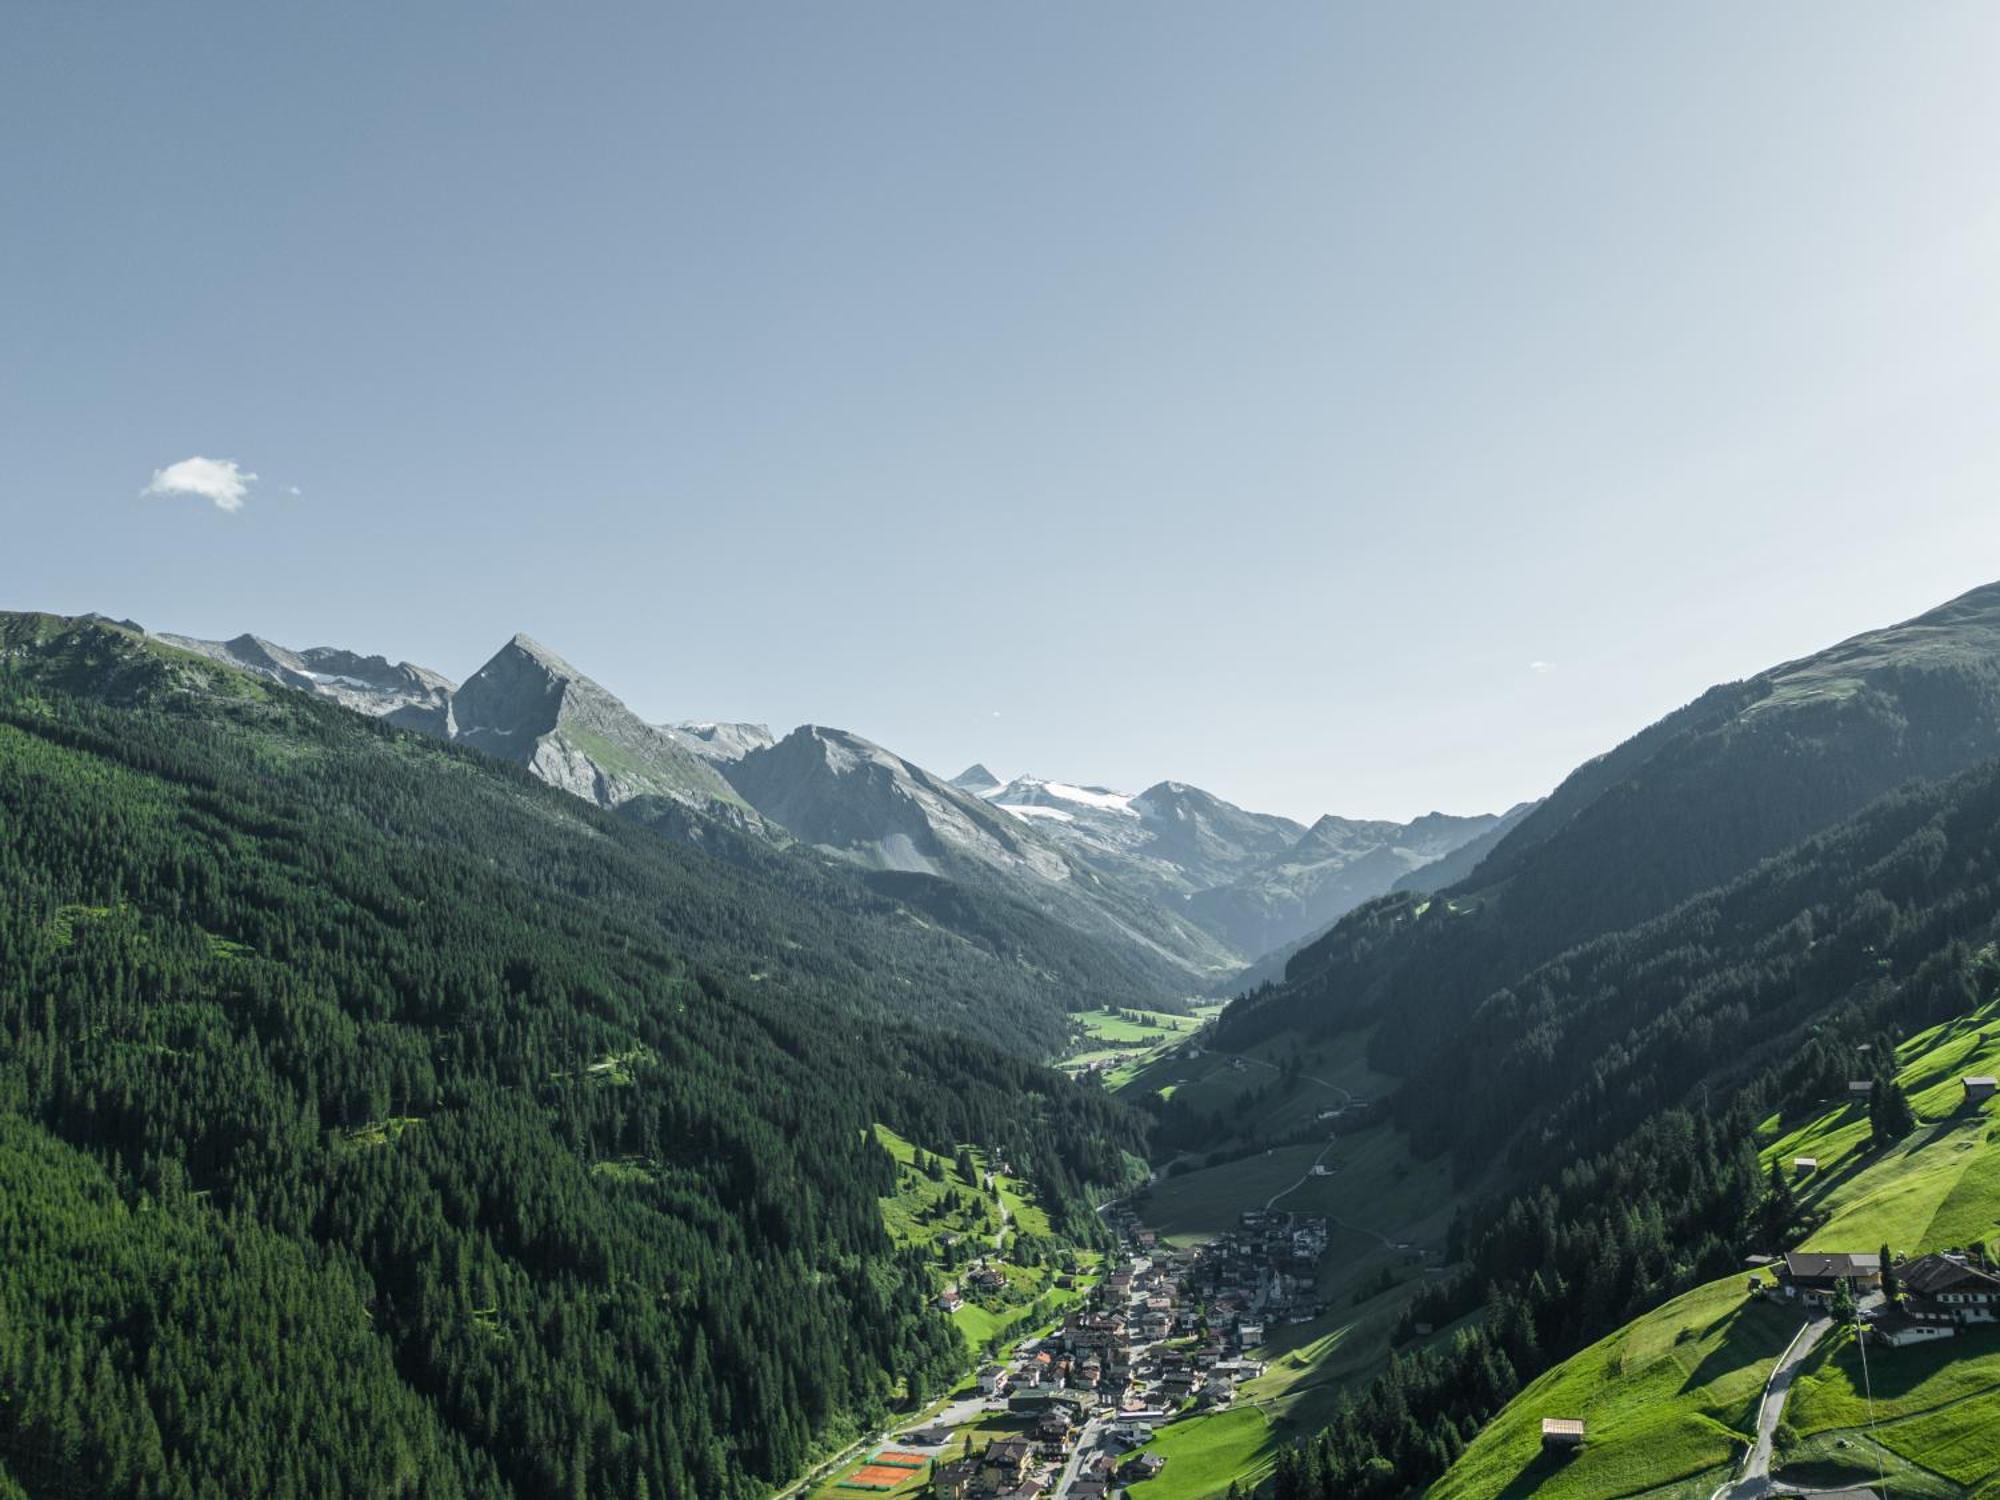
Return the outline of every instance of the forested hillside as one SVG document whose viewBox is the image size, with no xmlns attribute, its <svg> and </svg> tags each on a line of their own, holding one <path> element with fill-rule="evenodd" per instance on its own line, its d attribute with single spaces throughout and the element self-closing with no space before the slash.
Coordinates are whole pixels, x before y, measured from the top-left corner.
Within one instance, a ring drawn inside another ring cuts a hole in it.
<svg viewBox="0 0 2000 1500">
<path fill-rule="evenodd" d="M 1818 831 L 1912 778 L 1947 776 L 2000 752 L 2000 584 L 1985 586 L 1916 619 L 1714 690 L 1573 773 L 1435 907 L 1423 891 L 1405 891 L 1358 911 L 1289 961 L 1285 983 L 1231 1010 L 1222 1034 L 1234 1046 L 1291 1026 L 1310 1029 L 1374 1014 L 1398 1018 L 1377 1032 L 1373 1061 L 1393 1073 L 1416 1073 L 1437 1057 L 1491 994 L 1575 944 L 1643 921 Z"/>
<path fill-rule="evenodd" d="M 1088 1237 L 1083 1186 L 1118 1179 L 1142 1137 L 1128 1112 L 990 1044 L 920 1028 L 919 1016 L 1001 1029 L 995 1011 L 1038 995 L 1052 1024 L 1049 976 L 1024 974 L 1001 933 L 977 952 L 887 896 L 842 884 L 844 910 L 648 833 L 470 753 L 415 738 L 105 625 L 15 616 L 0 635 L 0 1487 L 42 1496 L 752 1495 L 797 1469 L 816 1447 L 958 1371 L 963 1345 L 883 1230 L 876 1196 L 895 1180 L 872 1123 L 941 1151 L 970 1140 L 1000 1151 Z"/>
<path fill-rule="evenodd" d="M 1439 1473 L 1516 1389 L 1550 1363 L 1691 1285 L 1726 1274 L 1751 1250 L 1781 1247 L 1803 1226 L 1799 1207 L 1758 1158 L 1760 1123 L 1819 1115 L 1852 1078 L 1870 1077 L 1898 1039 L 1974 1010 L 1999 984 L 1993 950 L 2000 924 L 2000 765 L 1988 764 L 1946 782 L 1891 793 L 1852 819 L 1642 927 L 1606 936 L 1539 968 L 1489 999 L 1427 1069 L 1405 1083 L 1405 1100 L 1451 1096 L 1453 1109 L 1405 1112 L 1423 1142 L 1452 1152 L 1464 1175 L 1495 1166 L 1512 1189 L 1461 1221 L 1452 1252 L 1462 1268 L 1410 1308 L 1410 1327 L 1482 1314 L 1453 1340 L 1406 1356 L 1280 1472 L 1280 1496 L 1397 1494 Z M 1401 914 L 1418 927 L 1461 920 L 1446 902 Z M 1886 1110 L 1875 1126 L 1879 1150 L 1910 1127 Z"/>
</svg>

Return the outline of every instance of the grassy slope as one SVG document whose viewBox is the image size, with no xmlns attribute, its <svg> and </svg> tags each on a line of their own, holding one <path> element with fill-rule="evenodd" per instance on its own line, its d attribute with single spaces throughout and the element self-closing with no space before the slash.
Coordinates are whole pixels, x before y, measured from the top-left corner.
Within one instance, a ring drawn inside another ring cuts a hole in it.
<svg viewBox="0 0 2000 1500">
<path fill-rule="evenodd" d="M 966 1185 L 952 1164 L 956 1153 L 934 1153 L 946 1163 L 945 1180 L 937 1181 L 916 1165 L 917 1146 L 878 1123 L 875 1135 L 898 1163 L 897 1193 L 880 1199 L 885 1226 L 897 1246 L 921 1245 L 937 1254 L 946 1235 L 961 1235 L 961 1263 L 976 1255 L 991 1256 L 997 1235 L 1010 1247 L 1017 1232 L 1044 1239 L 1051 1234 L 1050 1221 L 1026 1181 L 1009 1177 L 996 1178 L 997 1198 L 1006 1205 L 1011 1221 L 1004 1225 L 992 1195 Z M 1045 1318 L 1082 1294 L 1082 1288 L 1064 1290 L 1055 1285 L 1059 1270 L 1054 1265 L 1024 1266 L 1007 1259 L 1003 1249 L 1000 1267 L 1007 1276 L 1007 1290 L 976 1301 L 968 1299 L 952 1316 L 969 1349 L 980 1352 L 992 1340 L 1032 1318 Z M 938 1261 L 933 1268 L 938 1289 L 960 1278 Z M 982 1176 L 990 1167 L 984 1152 L 969 1148 Z M 1096 1252 L 1077 1251 L 1073 1257 L 1080 1266 L 1095 1264 Z M 963 1206 L 954 1213 L 944 1207 L 954 1192 Z"/>
<path fill-rule="evenodd" d="M 1967 1073 L 1994 1073 L 2000 1066 L 2000 1004 L 1920 1034 L 1898 1047 L 1898 1075 L 1920 1118 L 1918 1129 L 1887 1152 L 1868 1152 L 1865 1110 L 1838 1108 L 1778 1137 L 1766 1151 L 1767 1158 L 1787 1163 L 1799 1154 L 1819 1157 L 1822 1172 L 1801 1191 L 1804 1203 L 1828 1218 L 1806 1243 L 1817 1248 L 1872 1248 L 1886 1242 L 1900 1255 L 2000 1240 L 2000 1118 L 1991 1104 L 1979 1112 L 1965 1110 L 1958 1078 Z M 1978 1495 L 2000 1492 L 2000 1331 L 1972 1330 L 1939 1345 L 1870 1352 L 1868 1373 L 1875 1397 L 1876 1436 L 1886 1449 Z M 1789 1425 L 1805 1436 L 1839 1434 L 1850 1438 L 1849 1478 L 1866 1478 L 1874 1468 L 1861 1432 L 1870 1420 L 1860 1354 L 1849 1337 L 1821 1349 L 1800 1376 L 1786 1414 Z M 1835 1476 L 1841 1455 L 1821 1442 L 1812 1448 L 1824 1460 L 1812 1473 Z"/>
<path fill-rule="evenodd" d="M 1772 1138 L 1762 1155 L 1787 1167 L 1799 1155 L 1818 1158 L 1820 1173 L 1799 1187 L 1801 1204 L 1826 1222 L 1805 1242 L 1812 1248 L 1873 1249 L 1887 1241 L 1901 1254 L 2000 1238 L 2000 1153 L 1993 1150 L 1994 1105 L 1975 1113 L 1963 1108 L 1961 1075 L 2000 1072 L 2000 1002 L 1912 1037 L 1898 1047 L 1898 1076 L 1921 1123 L 1909 1137 L 1885 1152 L 1871 1152 L 1866 1108 L 1843 1104 L 1784 1133 L 1775 1119 L 1765 1125 Z"/>
<path fill-rule="evenodd" d="M 1438 1500 L 1491 1500 L 1532 1494 L 1562 1500 L 1633 1496 L 1728 1464 L 1738 1449 L 1738 1434 L 1748 1434 L 1766 1373 L 1797 1328 L 1797 1317 L 1774 1305 L 1745 1299 L 1742 1280 L 1733 1276 L 1686 1293 L 1545 1373 L 1508 1406 L 1429 1493 Z M 1544 1460 L 1540 1451 L 1540 1421 L 1555 1416 L 1584 1418 L 1590 1439 L 1582 1453 L 1568 1460 Z"/>
<path fill-rule="evenodd" d="M 1240 1405 L 1229 1411 L 1168 1427 L 1144 1449 L 1169 1460 L 1159 1478 L 1130 1486 L 1131 1500 L 1209 1500 L 1224 1493 L 1231 1482 L 1260 1480 L 1274 1462 L 1277 1442 L 1271 1423 L 1256 1406 Z"/>
<path fill-rule="evenodd" d="M 1873 1250 L 1885 1242 L 1902 1255 L 2000 1238 L 2000 1129 L 1991 1106 L 1979 1115 L 1963 1111 L 1960 1076 L 2000 1069 L 2000 1003 L 1911 1037 L 1898 1048 L 1898 1080 L 1910 1095 L 1921 1124 L 1907 1139 L 1884 1152 L 1869 1151 L 1867 1111 L 1842 1103 L 1789 1129 L 1774 1117 L 1764 1125 L 1763 1161 L 1818 1157 L 1821 1173 L 1799 1187 L 1802 1205 L 1825 1221 L 1803 1242 L 1814 1249 Z M 1706 1358 L 1738 1363 L 1698 1388 L 1666 1389 L 1646 1364 L 1612 1364 L 1603 1353 L 1647 1328 L 1670 1324 L 1673 1338 L 1690 1329 L 1699 1341 L 1709 1308 L 1742 1303 L 1742 1279 L 1732 1276 L 1672 1302 L 1544 1375 L 1510 1405 L 1431 1493 L 1439 1497 L 1534 1494 L 1588 1500 L 1630 1496 L 1691 1471 L 1686 1465 L 1706 1452 L 1714 1466 L 1729 1461 L 1728 1445 L 1699 1441 L 1717 1391 L 1758 1390 L 1784 1339 L 1768 1350 L 1756 1339 L 1733 1336 Z M 1909 1388 L 1877 1411 L 1886 1448 L 1983 1493 L 2000 1494 L 2000 1442 L 1983 1434 L 2000 1431 L 2000 1333 L 1979 1333 L 1940 1346 L 1870 1355 L 1878 1390 Z M 1828 1344 L 1803 1371 L 1787 1410 L 1787 1422 L 1803 1435 L 1846 1433 L 1866 1423 L 1859 1359 L 1848 1339 Z M 1583 1414 L 1593 1427 L 1591 1447 L 1573 1464 L 1531 1468 L 1540 1416 Z M 1851 1441 L 1847 1451 L 1825 1442 L 1807 1445 L 1815 1483 L 1864 1482 L 1876 1474 L 1864 1442 Z M 1594 1410 L 1564 1410 L 1593 1394 L 1610 1416 L 1601 1422 Z M 1646 1412 L 1657 1402 L 1656 1417 L 1631 1428 L 1624 1414 Z"/>
<path fill-rule="evenodd" d="M 1079 1012 L 1069 1017 L 1079 1036 L 1071 1051 L 1058 1065 L 1073 1074 L 1103 1064 L 1112 1064 L 1104 1074 L 1105 1086 L 1116 1091 L 1138 1077 L 1166 1051 L 1193 1037 L 1222 1007 L 1217 1003 L 1195 1007 L 1191 1016 L 1123 1008 L 1122 1012 L 1104 1009 Z"/>
<path fill-rule="evenodd" d="M 1235 1224 L 1242 1209 L 1261 1207 L 1282 1192 L 1274 1207 L 1301 1213 L 1332 1216 L 1349 1229 L 1400 1240 L 1440 1239 L 1456 1202 L 1446 1161 L 1414 1161 L 1404 1138 L 1390 1126 L 1379 1125 L 1332 1142 L 1275 1148 L 1270 1152 L 1169 1177 L 1154 1185 L 1141 1216 L 1177 1244 L 1204 1240 Z M 1332 1175 L 1316 1178 L 1306 1174 L 1322 1152 Z"/>
</svg>

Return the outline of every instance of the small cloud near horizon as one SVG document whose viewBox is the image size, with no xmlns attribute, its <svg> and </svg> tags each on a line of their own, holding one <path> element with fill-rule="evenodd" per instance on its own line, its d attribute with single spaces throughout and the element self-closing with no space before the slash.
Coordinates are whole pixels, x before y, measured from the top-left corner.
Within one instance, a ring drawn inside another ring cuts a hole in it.
<svg viewBox="0 0 2000 1500">
<path fill-rule="evenodd" d="M 145 496 L 189 495 L 209 500 L 219 509 L 229 513 L 240 510 L 248 496 L 250 486 L 260 476 L 244 470 L 233 460 L 219 460 L 195 456 L 155 471 L 149 484 L 141 493 Z"/>
<path fill-rule="evenodd" d="M 1536 660 L 1529 663 L 1529 670 L 1538 675 L 1545 675 L 1551 673 L 1555 670 L 1555 664 L 1551 662 L 1542 660 Z"/>
</svg>

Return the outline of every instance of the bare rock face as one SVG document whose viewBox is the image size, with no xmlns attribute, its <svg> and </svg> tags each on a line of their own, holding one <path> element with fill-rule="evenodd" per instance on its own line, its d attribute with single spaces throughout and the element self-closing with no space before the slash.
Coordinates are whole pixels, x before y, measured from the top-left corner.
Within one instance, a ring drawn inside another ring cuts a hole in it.
<svg viewBox="0 0 2000 1500">
<path fill-rule="evenodd" d="M 1002 785 L 982 766 L 973 766 L 952 783 L 1028 823 L 1053 844 L 1113 885 L 1184 915 L 1235 954 L 1249 960 L 1322 929 L 1341 914 L 1486 832 L 1497 820 L 1487 815 L 1464 818 L 1432 813 L 1407 824 L 1326 816 L 1309 828 L 1282 816 L 1251 812 L 1188 783 L 1163 780 L 1137 795 L 1024 775 Z"/>
<path fill-rule="evenodd" d="M 847 731 L 808 724 L 776 744 L 741 757 L 726 769 L 733 786 L 758 810 L 802 839 L 871 866 L 945 875 L 967 862 L 1054 882 L 1069 879 L 1069 864 L 1005 815 L 880 746 Z"/>
<path fill-rule="evenodd" d="M 777 741 L 766 724 L 741 722 L 681 722 L 661 727 L 686 749 L 716 764 L 732 763 L 757 750 L 768 748 Z"/>
<path fill-rule="evenodd" d="M 392 664 L 383 656 L 365 656 L 335 647 L 316 647 L 296 652 L 248 633 L 220 642 L 169 634 L 154 636 L 165 644 L 276 680 L 288 686 L 331 699 L 345 707 L 441 737 L 450 737 L 452 683 L 444 675 L 407 662 Z"/>
<path fill-rule="evenodd" d="M 734 787 L 767 819 L 826 852 L 874 868 L 937 876 L 1010 895 L 1080 931 L 1102 936 L 1135 950 L 1162 973 L 1202 980 L 1233 968 L 1236 959 L 1181 913 L 1105 878 L 1053 839 L 1041 823 L 991 803 L 844 729 L 808 725 L 723 767 Z"/>
<path fill-rule="evenodd" d="M 549 649 L 519 634 L 460 688 L 430 669 L 326 646 L 295 651 L 247 633 L 225 642 L 159 634 L 161 642 L 251 672 L 411 730 L 461 743 L 521 766 L 552 786 L 610 808 L 641 798 L 663 798 L 755 833 L 766 833 L 761 821 L 711 765 L 668 730 L 648 726 L 610 693 Z"/>
<path fill-rule="evenodd" d="M 748 828 L 760 823 L 753 812 L 707 760 L 689 750 L 668 731 L 642 722 L 625 704 L 552 651 L 524 635 L 517 635 L 456 692 L 452 702 L 455 741 L 522 766 L 549 784 L 609 808 L 644 797 L 661 797 L 717 814 Z"/>
</svg>

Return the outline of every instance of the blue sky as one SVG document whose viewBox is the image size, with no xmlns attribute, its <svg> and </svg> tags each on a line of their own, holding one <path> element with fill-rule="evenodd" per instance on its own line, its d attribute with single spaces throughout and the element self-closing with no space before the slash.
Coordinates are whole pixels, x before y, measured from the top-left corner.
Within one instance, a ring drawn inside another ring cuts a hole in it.
<svg viewBox="0 0 2000 1500">
<path fill-rule="evenodd" d="M 550 642 L 651 717 L 740 717 L 852 727 L 948 774 L 968 762 L 1133 788 L 1170 775 L 1271 810 L 1386 815 L 1505 806 L 1701 690 L 2000 576 L 2000 7 L 1187 5 L 13 6 L 0 50 L 1 606 L 106 611 L 162 629 L 353 646 L 467 675 L 517 628 Z M 156 472 L 199 455 L 256 474 L 235 506 L 147 490 Z"/>
</svg>

